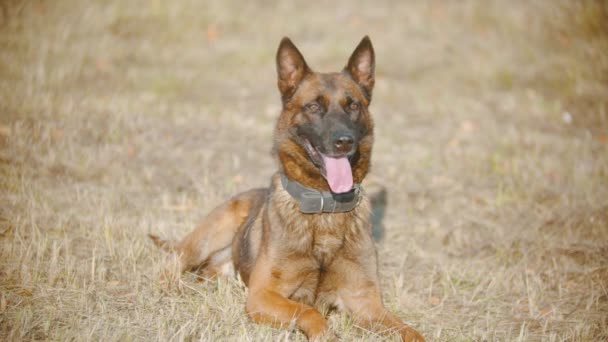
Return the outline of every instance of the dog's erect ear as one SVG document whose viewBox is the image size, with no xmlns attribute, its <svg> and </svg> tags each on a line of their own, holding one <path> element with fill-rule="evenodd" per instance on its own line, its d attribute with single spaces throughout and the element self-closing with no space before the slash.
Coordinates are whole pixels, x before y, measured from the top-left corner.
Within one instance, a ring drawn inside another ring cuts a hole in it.
<svg viewBox="0 0 608 342">
<path fill-rule="evenodd" d="M 362 89 L 366 97 L 370 100 L 374 83 L 375 57 L 373 47 L 369 37 L 365 35 L 350 57 L 345 70 Z"/>
<path fill-rule="evenodd" d="M 297 88 L 299 84 L 310 70 L 307 65 L 301 53 L 288 37 L 284 37 L 281 41 L 277 52 L 276 59 L 278 78 L 278 87 L 281 93 L 282 98 L 284 101 L 290 98 Z"/>
</svg>

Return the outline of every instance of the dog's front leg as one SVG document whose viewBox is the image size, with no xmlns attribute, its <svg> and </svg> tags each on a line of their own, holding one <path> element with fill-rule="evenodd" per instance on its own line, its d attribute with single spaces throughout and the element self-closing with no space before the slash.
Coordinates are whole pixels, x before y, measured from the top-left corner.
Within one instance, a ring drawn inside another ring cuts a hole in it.
<svg viewBox="0 0 608 342">
<path fill-rule="evenodd" d="M 361 263 L 344 258 L 337 258 L 332 265 L 331 269 L 326 278 L 327 286 L 334 289 L 337 293 L 337 300 L 338 306 L 344 308 L 355 320 L 358 324 L 368 329 L 383 333 L 399 333 L 403 342 L 425 342 L 423 336 L 414 329 L 403 323 L 399 318 L 384 307 L 378 282 L 374 257 L 370 256 L 365 262 Z"/>
<path fill-rule="evenodd" d="M 280 294 L 270 289 L 260 289 L 249 293 L 246 306 L 246 311 L 253 321 L 261 323 L 271 324 L 275 326 L 284 327 L 289 326 L 293 321 L 300 330 L 302 330 L 311 341 L 331 340 L 334 336 L 330 331 L 326 320 L 320 312 L 308 305 L 291 300 L 284 297 Z"/>
<path fill-rule="evenodd" d="M 396 316 L 385 308 L 381 302 L 379 293 L 376 291 L 367 292 L 358 290 L 349 298 L 344 298 L 347 309 L 355 319 L 357 323 L 366 328 L 377 331 L 381 333 L 386 332 L 398 332 L 403 342 L 425 342 L 423 336 L 414 329 L 405 324 Z"/>
</svg>

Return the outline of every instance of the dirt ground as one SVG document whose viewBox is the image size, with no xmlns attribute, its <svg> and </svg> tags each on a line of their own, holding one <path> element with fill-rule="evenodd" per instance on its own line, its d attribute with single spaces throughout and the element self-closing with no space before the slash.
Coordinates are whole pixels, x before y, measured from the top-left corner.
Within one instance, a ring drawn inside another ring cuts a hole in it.
<svg viewBox="0 0 608 342">
<path fill-rule="evenodd" d="M 361 38 L 369 33 L 377 53 L 377 76 L 372 111 L 376 122 L 373 174 L 389 189 L 382 234 L 378 244 L 385 305 L 433 341 L 608 341 L 608 3 L 602 0 L 490 1 L 237 1 L 3 0 L 0 5 L 0 340 L 98 340 L 305 341 L 301 332 L 251 324 L 244 312 L 245 288 L 235 279 L 201 282 L 192 274 L 184 275 L 178 288 L 165 287 L 158 276 L 166 257 L 145 238 L 151 232 L 170 238 L 182 237 L 213 207 L 237 191 L 265 185 L 277 166 L 270 153 L 272 132 L 281 104 L 276 86 L 274 55 L 281 37 L 288 36 L 298 45 L 315 71 L 338 71 Z M 331 327 L 345 341 L 388 339 L 359 328 L 345 314 L 329 314 Z"/>
</svg>

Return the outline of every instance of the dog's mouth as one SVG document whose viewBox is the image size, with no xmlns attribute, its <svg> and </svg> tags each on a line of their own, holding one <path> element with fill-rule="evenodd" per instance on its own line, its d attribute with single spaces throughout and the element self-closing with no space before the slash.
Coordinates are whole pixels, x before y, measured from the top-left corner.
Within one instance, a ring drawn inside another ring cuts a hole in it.
<svg viewBox="0 0 608 342">
<path fill-rule="evenodd" d="M 304 147 L 313 163 L 320 169 L 322 175 L 326 180 L 330 188 L 333 193 L 344 193 L 350 191 L 353 186 L 353 179 L 352 170 L 350 162 L 350 158 L 352 158 L 353 154 L 340 155 L 330 156 L 321 152 L 311 144 L 309 140 L 304 138 L 303 143 Z"/>
</svg>

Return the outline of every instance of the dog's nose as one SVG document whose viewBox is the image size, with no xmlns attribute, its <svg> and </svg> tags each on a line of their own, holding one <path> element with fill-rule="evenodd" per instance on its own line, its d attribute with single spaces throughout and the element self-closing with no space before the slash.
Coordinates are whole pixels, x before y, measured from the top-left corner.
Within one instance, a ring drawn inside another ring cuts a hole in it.
<svg viewBox="0 0 608 342">
<path fill-rule="evenodd" d="M 352 135 L 348 134 L 341 134 L 336 137 L 334 141 L 334 145 L 336 149 L 336 152 L 342 153 L 346 153 L 350 152 L 354 143 L 354 139 Z"/>
</svg>

